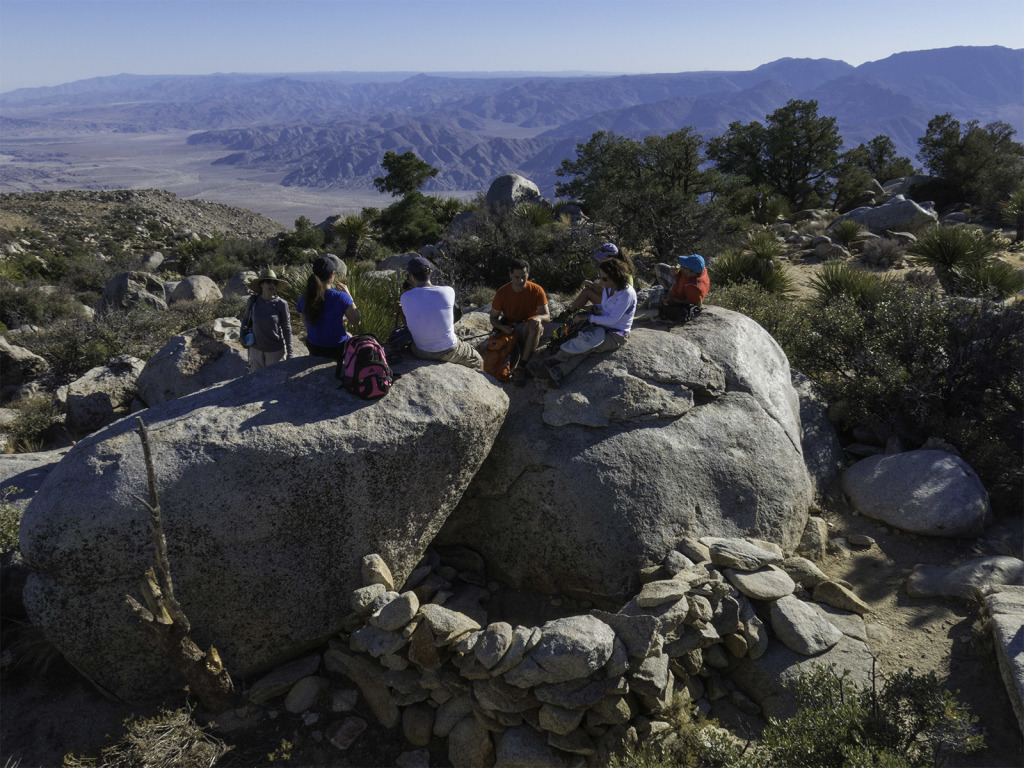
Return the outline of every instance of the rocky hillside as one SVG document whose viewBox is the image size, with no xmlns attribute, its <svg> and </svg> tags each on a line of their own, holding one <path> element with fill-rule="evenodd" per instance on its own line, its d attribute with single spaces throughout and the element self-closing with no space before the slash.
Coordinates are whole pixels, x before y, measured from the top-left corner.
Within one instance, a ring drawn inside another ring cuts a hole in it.
<svg viewBox="0 0 1024 768">
<path fill-rule="evenodd" d="M 183 200 L 168 191 L 149 189 L 144 190 L 86 191 L 66 191 L 0 195 L 0 236 L 4 253 L 17 252 L 20 248 L 15 238 L 18 230 L 41 230 L 58 236 L 73 233 L 87 241 L 92 234 L 97 238 L 116 231 L 130 240 L 148 241 L 153 233 L 168 230 L 178 235 L 194 233 L 204 238 L 218 234 L 248 239 L 263 239 L 272 237 L 282 230 L 277 222 L 249 210 L 200 200 Z"/>
</svg>

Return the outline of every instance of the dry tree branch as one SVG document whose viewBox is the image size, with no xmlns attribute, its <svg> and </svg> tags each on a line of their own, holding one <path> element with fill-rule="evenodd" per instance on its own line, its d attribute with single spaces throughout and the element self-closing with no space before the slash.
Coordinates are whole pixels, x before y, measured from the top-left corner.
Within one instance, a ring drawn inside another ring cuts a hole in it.
<svg viewBox="0 0 1024 768">
<path fill-rule="evenodd" d="M 233 705 L 236 697 L 231 677 L 223 665 L 218 652 L 212 645 L 205 654 L 189 637 L 191 625 L 173 594 L 173 585 L 156 484 L 156 479 L 146 426 L 141 418 L 137 418 L 139 435 L 142 443 L 149 489 L 149 501 L 135 497 L 150 512 L 150 516 L 158 573 L 152 568 L 148 569 L 140 585 L 145 605 L 130 595 L 126 595 L 126 601 L 140 622 L 188 681 L 191 690 L 204 708 L 217 715 Z"/>
</svg>

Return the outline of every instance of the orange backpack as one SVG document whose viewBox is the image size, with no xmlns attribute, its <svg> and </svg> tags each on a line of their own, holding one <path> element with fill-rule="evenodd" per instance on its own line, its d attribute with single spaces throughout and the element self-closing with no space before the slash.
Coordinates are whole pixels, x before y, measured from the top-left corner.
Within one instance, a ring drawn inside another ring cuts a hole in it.
<svg viewBox="0 0 1024 768">
<path fill-rule="evenodd" d="M 496 332 L 488 338 L 482 357 L 484 362 L 483 371 L 492 375 L 500 382 L 507 382 L 511 380 L 512 374 L 519 362 L 521 355 L 516 333 L 508 334 Z"/>
</svg>

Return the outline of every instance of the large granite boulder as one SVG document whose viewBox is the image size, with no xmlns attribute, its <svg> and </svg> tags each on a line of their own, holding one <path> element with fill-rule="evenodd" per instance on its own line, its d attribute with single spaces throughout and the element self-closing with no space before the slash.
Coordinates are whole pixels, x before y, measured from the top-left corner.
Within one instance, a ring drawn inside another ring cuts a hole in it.
<svg viewBox="0 0 1024 768">
<path fill-rule="evenodd" d="M 177 283 L 170 295 L 170 304 L 184 301 L 218 301 L 223 297 L 223 293 L 212 279 L 203 275 L 190 275 Z"/>
<path fill-rule="evenodd" d="M 838 217 L 829 227 L 829 231 L 833 230 L 838 222 L 847 219 L 854 220 L 876 234 L 883 234 L 888 230 L 898 230 L 918 228 L 938 222 L 938 214 L 930 208 L 925 208 L 914 201 L 906 198 L 902 195 L 897 195 L 882 205 L 857 208 Z"/>
<path fill-rule="evenodd" d="M 45 359 L 25 348 L 11 343 L 4 337 L 0 335 L 0 387 L 10 387 L 20 385 L 46 374 L 50 371 L 49 365 Z"/>
<path fill-rule="evenodd" d="M 994 517 L 988 494 L 973 469 L 959 456 L 939 450 L 917 450 L 896 454 L 871 456 L 847 468 L 842 476 L 842 487 L 853 509 L 862 514 L 908 532 L 924 535 L 951 537 L 979 536 Z"/>
<path fill-rule="evenodd" d="M 513 207 L 524 202 L 539 202 L 543 200 L 538 187 L 534 182 L 517 174 L 506 174 L 495 179 L 491 184 L 486 194 L 486 203 L 492 207 Z"/>
<path fill-rule="evenodd" d="M 151 273 L 135 271 L 118 274 L 107 283 L 96 310 L 100 314 L 111 309 L 129 309 L 139 304 L 157 309 L 166 310 L 167 304 L 162 281 Z"/>
<path fill-rule="evenodd" d="M 349 609 L 345 596 L 360 586 L 363 555 L 379 552 L 400 584 L 409 576 L 490 449 L 507 411 L 508 397 L 485 376 L 453 364 L 409 364 L 386 398 L 369 404 L 338 388 L 332 364 L 306 357 L 281 362 L 234 381 L 150 408 L 142 415 L 148 427 L 176 596 L 191 620 L 193 637 L 203 649 L 215 644 L 231 673 L 246 676 L 296 655 L 338 632 Z M 125 594 L 138 595 L 138 580 L 155 561 L 148 513 L 135 497 L 147 495 L 146 469 L 134 418 L 115 423 L 78 443 L 49 475 L 21 522 L 21 551 L 32 572 L 23 595 L 32 622 L 85 675 L 118 698 L 134 701 L 181 683 L 140 628 L 125 604 Z"/>
<path fill-rule="evenodd" d="M 136 382 L 145 365 L 144 361 L 128 355 L 122 355 L 111 359 L 106 365 L 94 367 L 68 386 L 65 414 L 68 428 L 76 432 L 92 432 L 116 420 L 120 411 L 130 405 L 135 392 Z"/>
<path fill-rule="evenodd" d="M 793 386 L 799 396 L 802 431 L 802 448 L 805 461 L 817 496 L 822 496 L 839 477 L 844 465 L 843 449 L 836 430 L 828 418 L 827 409 L 822 397 L 821 388 L 809 377 L 797 371 L 792 371 Z"/>
<path fill-rule="evenodd" d="M 514 586 L 576 595 L 615 607 L 636 590 L 639 570 L 660 562 L 682 537 L 751 535 L 794 550 L 806 523 L 812 490 L 801 448 L 799 406 L 785 355 L 768 333 L 745 315 L 709 306 L 696 320 L 668 331 L 638 328 L 624 347 L 612 354 L 591 356 L 556 390 L 543 390 L 534 385 L 511 390 L 512 407 L 493 450 L 440 535 L 439 543 L 463 543 L 483 553 L 491 572 Z"/>
<path fill-rule="evenodd" d="M 210 323 L 174 336 L 158 353 L 148 360 L 138 378 L 138 396 L 149 407 L 202 390 L 215 384 L 235 379 L 248 373 L 247 352 L 238 342 L 239 322 L 234 318 L 220 318 Z"/>
</svg>

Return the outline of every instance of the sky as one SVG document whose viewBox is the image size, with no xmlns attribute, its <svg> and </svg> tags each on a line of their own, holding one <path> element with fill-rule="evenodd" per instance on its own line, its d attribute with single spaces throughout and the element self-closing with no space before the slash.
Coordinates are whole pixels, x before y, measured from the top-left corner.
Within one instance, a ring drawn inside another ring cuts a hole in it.
<svg viewBox="0 0 1024 768">
<path fill-rule="evenodd" d="M 750 69 L 782 57 L 839 59 L 855 66 L 900 52 L 962 45 L 1024 48 L 1024 3 L 1019 0 L 651 0 L 67 0 L 0 0 L 0 92 L 119 74 L 179 74 L 368 71 L 452 72 L 457 71 L 572 71 L 638 73 Z"/>
</svg>

